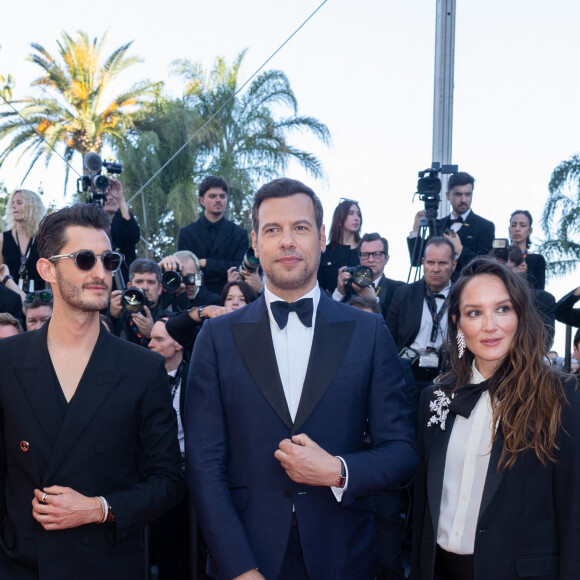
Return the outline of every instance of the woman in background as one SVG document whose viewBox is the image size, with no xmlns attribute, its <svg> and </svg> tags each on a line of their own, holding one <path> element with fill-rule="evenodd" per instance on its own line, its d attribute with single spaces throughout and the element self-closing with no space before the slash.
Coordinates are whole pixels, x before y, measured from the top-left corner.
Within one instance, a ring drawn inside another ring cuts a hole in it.
<svg viewBox="0 0 580 580">
<path fill-rule="evenodd" d="M 539 254 L 533 254 L 528 251 L 531 245 L 530 235 L 533 231 L 532 224 L 533 220 L 529 211 L 525 210 L 517 210 L 512 213 L 510 218 L 509 233 L 512 243 L 518 246 L 524 255 L 524 260 L 526 267 L 526 273 L 528 281 L 534 289 L 545 290 L 545 274 L 546 266 L 544 257 Z"/>
<path fill-rule="evenodd" d="M 331 295 L 336 288 L 339 268 L 346 266 L 355 266 L 360 264 L 357 249 L 362 223 L 362 219 L 358 202 L 346 199 L 339 203 L 334 212 L 329 235 L 329 242 L 324 253 L 322 254 L 318 273 L 318 280 L 321 287 L 324 291 Z"/>
<path fill-rule="evenodd" d="M 258 295 L 250 285 L 244 281 L 236 280 L 227 283 L 222 290 L 220 304 L 233 310 L 236 310 L 252 302 L 258 298 Z"/>
<path fill-rule="evenodd" d="M 12 277 L 16 283 L 24 293 L 45 288 L 45 283 L 36 270 L 36 263 L 39 257 L 36 246 L 36 235 L 40 221 L 47 211 L 39 195 L 29 190 L 18 189 L 11 194 L 8 200 L 6 214 L 6 224 L 9 230 L 4 232 L 0 240 L 0 264 L 6 264 Z"/>
<path fill-rule="evenodd" d="M 529 285 L 510 269 L 490 259 L 480 258 L 467 265 L 449 294 L 449 321 L 448 326 L 450 370 L 423 392 L 420 405 L 419 434 L 420 465 L 416 478 L 416 505 L 411 579 L 416 580 L 513 580 L 520 578 L 571 580 L 580 578 L 580 524 L 580 403 L 576 379 L 556 374 L 544 361 L 543 327 L 533 305 Z"/>
</svg>

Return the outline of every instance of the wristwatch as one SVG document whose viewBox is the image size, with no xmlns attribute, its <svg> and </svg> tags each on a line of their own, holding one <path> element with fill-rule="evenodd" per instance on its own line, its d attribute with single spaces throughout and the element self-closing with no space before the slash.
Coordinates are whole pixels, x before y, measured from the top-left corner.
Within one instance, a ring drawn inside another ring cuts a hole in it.
<svg viewBox="0 0 580 580">
<path fill-rule="evenodd" d="M 198 309 L 198 315 L 201 321 L 205 320 L 205 317 L 203 313 L 204 307 L 205 306 L 200 306 Z"/>
<path fill-rule="evenodd" d="M 341 463 L 341 473 L 337 478 L 335 486 L 336 487 L 340 489 L 344 488 L 344 487 L 346 483 L 346 467 L 344 462 L 340 457 L 339 459 Z"/>
</svg>

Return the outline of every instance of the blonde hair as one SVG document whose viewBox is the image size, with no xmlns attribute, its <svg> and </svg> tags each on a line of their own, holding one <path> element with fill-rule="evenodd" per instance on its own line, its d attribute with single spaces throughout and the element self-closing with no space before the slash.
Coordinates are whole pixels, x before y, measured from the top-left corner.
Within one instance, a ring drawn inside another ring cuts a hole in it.
<svg viewBox="0 0 580 580">
<path fill-rule="evenodd" d="M 8 230 L 12 230 L 15 225 L 12 210 L 12 200 L 17 193 L 21 193 L 23 199 L 23 203 L 25 219 L 25 228 L 28 235 L 33 238 L 37 233 L 40 222 L 46 213 L 46 209 L 39 195 L 32 191 L 24 189 L 16 189 L 10 194 L 6 208 L 6 225 Z"/>
</svg>

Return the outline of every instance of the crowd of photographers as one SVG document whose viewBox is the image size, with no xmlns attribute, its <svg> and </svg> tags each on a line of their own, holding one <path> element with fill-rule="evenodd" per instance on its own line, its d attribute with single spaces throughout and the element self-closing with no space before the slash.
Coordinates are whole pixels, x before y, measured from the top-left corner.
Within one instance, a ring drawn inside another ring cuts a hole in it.
<svg viewBox="0 0 580 580">
<path fill-rule="evenodd" d="M 532 217 L 526 210 L 516 210 L 510 217 L 510 240 L 495 240 L 495 224 L 475 214 L 471 208 L 475 179 L 465 172 L 455 172 L 449 179 L 447 196 L 452 208 L 449 216 L 434 220 L 428 206 L 417 214 L 407 241 L 412 266 L 424 268 L 422 277 L 409 284 L 388 278 L 385 272 L 389 259 L 389 241 L 379 233 L 362 233 L 362 218 L 359 203 L 350 199 L 341 200 L 333 215 L 328 245 L 320 260 L 319 286 L 335 300 L 345 302 L 357 308 L 382 314 L 397 346 L 406 382 L 407 396 L 416 409 L 421 390 L 435 378 L 446 365 L 444 341 L 447 325 L 448 293 L 461 268 L 476 256 L 491 255 L 526 278 L 532 287 L 538 309 L 546 326 L 546 350 L 552 346 L 555 319 L 580 327 L 580 311 L 573 307 L 580 298 L 580 286 L 556 303 L 555 298 L 544 290 L 545 264 L 543 257 L 529 252 Z M 203 211 L 198 220 L 180 229 L 177 242 L 178 251 L 157 261 L 137 257 L 136 246 L 140 236 L 139 226 L 128 207 L 120 181 L 110 177 L 101 203 L 111 220 L 112 248 L 125 256 L 122 266 L 118 271 L 108 310 L 102 312 L 102 321 L 113 334 L 161 354 L 165 359 L 177 417 L 182 455 L 184 386 L 193 345 L 204 320 L 231 312 L 257 299 L 264 289 L 260 266 L 250 246 L 247 231 L 225 218 L 229 185 L 220 177 L 209 176 L 199 185 L 199 201 Z M 39 277 L 35 267 L 37 228 L 44 209 L 37 194 L 19 189 L 10 196 L 7 215 L 8 231 L 3 233 L 0 272 L 0 338 L 40 328 L 52 315 L 52 294 Z M 203 555 L 190 553 L 187 499 L 151 527 L 151 555 L 158 567 L 160 578 L 189 578 L 187 570 L 197 558 L 200 578 L 203 574 Z M 409 495 L 406 491 L 388 492 L 377 498 L 376 528 L 384 563 L 384 579 L 404 578 L 403 555 L 404 521 L 400 515 Z M 575 359 L 580 343 L 580 330 L 574 340 Z"/>
</svg>

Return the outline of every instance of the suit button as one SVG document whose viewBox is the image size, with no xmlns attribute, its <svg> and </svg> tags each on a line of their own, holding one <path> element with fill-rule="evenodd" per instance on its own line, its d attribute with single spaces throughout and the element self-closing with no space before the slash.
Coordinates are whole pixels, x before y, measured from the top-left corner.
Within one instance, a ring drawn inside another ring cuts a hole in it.
<svg viewBox="0 0 580 580">
<path fill-rule="evenodd" d="M 97 454 L 101 454 L 103 451 L 103 445 L 98 444 L 98 445 L 95 446 L 95 451 Z"/>
<path fill-rule="evenodd" d="M 90 538 L 87 536 L 83 536 L 82 541 L 83 544 L 86 545 L 90 544 Z"/>
<path fill-rule="evenodd" d="M 292 490 L 290 489 L 285 489 L 284 492 L 284 496 L 288 498 L 292 498 L 293 497 Z"/>
<path fill-rule="evenodd" d="M 21 441 L 20 444 L 20 449 L 25 453 L 29 451 L 30 446 L 29 442 L 25 441 Z"/>
</svg>

